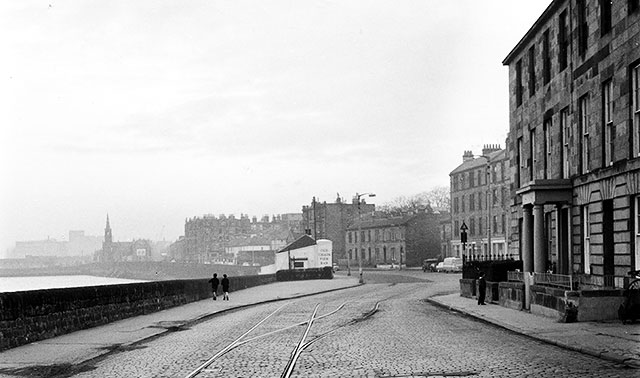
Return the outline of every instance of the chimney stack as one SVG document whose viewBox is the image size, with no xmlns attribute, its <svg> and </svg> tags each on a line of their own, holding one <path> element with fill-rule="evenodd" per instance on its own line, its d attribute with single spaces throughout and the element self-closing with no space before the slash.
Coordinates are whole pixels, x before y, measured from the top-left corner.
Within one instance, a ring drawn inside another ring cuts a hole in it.
<svg viewBox="0 0 640 378">
<path fill-rule="evenodd" d="M 487 156 L 492 153 L 501 150 L 501 148 L 499 144 L 485 144 L 482 151 L 482 155 Z"/>
<path fill-rule="evenodd" d="M 474 159 L 473 154 L 471 150 L 465 150 L 463 156 L 463 163 L 466 162 L 470 161 Z"/>
</svg>

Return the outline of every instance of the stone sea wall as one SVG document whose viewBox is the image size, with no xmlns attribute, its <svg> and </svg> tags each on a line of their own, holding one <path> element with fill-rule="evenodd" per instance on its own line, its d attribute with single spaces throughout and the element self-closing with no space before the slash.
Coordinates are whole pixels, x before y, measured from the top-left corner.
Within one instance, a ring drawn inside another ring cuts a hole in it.
<svg viewBox="0 0 640 378">
<path fill-rule="evenodd" d="M 211 297 L 211 290 L 207 278 L 184 280 L 170 280 L 127 284 L 0 293 L 0 351 L 79 330 L 93 327 L 126 318 L 150 313 Z M 254 275 L 252 276 L 231 276 L 233 291 L 274 282 L 276 275 Z"/>
</svg>

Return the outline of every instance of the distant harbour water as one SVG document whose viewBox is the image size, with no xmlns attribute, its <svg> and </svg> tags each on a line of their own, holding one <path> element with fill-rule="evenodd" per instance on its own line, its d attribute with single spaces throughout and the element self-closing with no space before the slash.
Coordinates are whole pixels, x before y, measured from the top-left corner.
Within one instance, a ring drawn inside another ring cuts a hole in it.
<svg viewBox="0 0 640 378">
<path fill-rule="evenodd" d="M 85 275 L 70 275 L 66 276 L 42 276 L 20 277 L 0 277 L 0 292 L 11 292 L 37 290 L 57 288 L 66 288 L 122 284 L 142 282 L 148 282 L 141 280 L 125 279 L 93 276 Z"/>
</svg>

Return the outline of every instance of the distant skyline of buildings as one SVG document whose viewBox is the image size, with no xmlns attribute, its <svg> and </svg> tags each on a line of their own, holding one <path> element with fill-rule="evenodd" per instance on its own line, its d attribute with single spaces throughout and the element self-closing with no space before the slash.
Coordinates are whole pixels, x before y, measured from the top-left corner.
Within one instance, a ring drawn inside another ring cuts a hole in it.
<svg viewBox="0 0 640 378">
<path fill-rule="evenodd" d="M 68 235 L 68 240 L 53 238 L 49 236 L 44 239 L 15 241 L 15 245 L 4 252 L 0 251 L 0 259 L 21 259 L 27 256 L 34 257 L 62 257 L 91 256 L 105 249 L 106 232 L 102 235 L 86 235 L 85 230 L 69 230 Z M 243 224 L 248 221 L 253 232 L 261 233 L 265 229 L 264 225 L 273 222 L 285 224 L 295 232 L 302 234 L 301 225 L 302 213 L 288 213 L 269 215 L 264 215 L 260 218 L 241 213 L 239 219 L 233 214 L 221 214 L 217 217 L 210 213 L 200 216 L 189 218 L 185 221 L 197 219 L 221 219 L 230 220 L 237 219 L 242 220 Z M 117 250 L 120 257 L 129 255 L 127 251 L 132 244 L 145 242 L 145 246 L 136 249 L 152 250 L 168 256 L 169 245 L 184 240 L 184 234 L 170 241 L 136 237 L 121 239 L 113 236 L 110 225 L 108 225 L 111 255 Z M 237 248 L 239 243 L 237 240 L 230 244 L 231 249 Z M 278 246 L 286 245 L 286 241 L 274 241 Z M 145 258 L 151 259 L 151 254 L 156 252 L 149 252 Z M 154 256 L 153 259 L 162 259 L 166 256 Z M 118 234 L 116 217 L 115 235 Z M 105 255 L 101 255 L 96 259 L 104 259 Z M 227 246 L 223 246 L 222 251 L 223 252 Z"/>
<path fill-rule="evenodd" d="M 68 233 L 68 240 L 58 240 L 53 238 L 47 237 L 47 239 L 27 241 L 16 241 L 15 247 L 9 251 L 7 258 L 23 258 L 27 256 L 57 256 L 61 257 L 78 256 L 86 256 L 93 255 L 94 252 L 102 246 L 102 236 L 97 236 L 85 235 L 85 231 L 81 230 L 70 230 Z"/>
</svg>

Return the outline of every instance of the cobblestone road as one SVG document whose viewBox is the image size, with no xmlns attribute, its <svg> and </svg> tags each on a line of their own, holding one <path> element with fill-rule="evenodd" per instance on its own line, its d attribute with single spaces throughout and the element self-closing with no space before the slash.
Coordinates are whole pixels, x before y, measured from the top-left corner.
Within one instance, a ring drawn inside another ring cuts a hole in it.
<svg viewBox="0 0 640 378">
<path fill-rule="evenodd" d="M 330 330 L 336 330 L 313 344 L 301 354 L 292 376 L 297 377 L 520 377 L 638 377 L 638 372 L 595 358 L 545 344 L 430 305 L 423 300 L 438 291 L 438 284 L 411 278 L 367 274 L 367 286 L 294 300 L 258 306 L 229 313 L 149 342 L 135 349 L 112 355 L 76 377 L 184 377 L 269 314 L 287 304 L 244 339 L 255 338 L 223 355 L 200 373 L 197 377 L 279 377 L 306 327 L 302 325 L 286 328 L 307 321 L 316 304 L 320 304 L 318 315 L 327 314 L 345 303 L 344 307 L 331 315 L 316 321 L 309 336 L 309 340 Z M 380 309 L 368 317 L 363 316 L 375 308 L 377 302 Z"/>
</svg>

